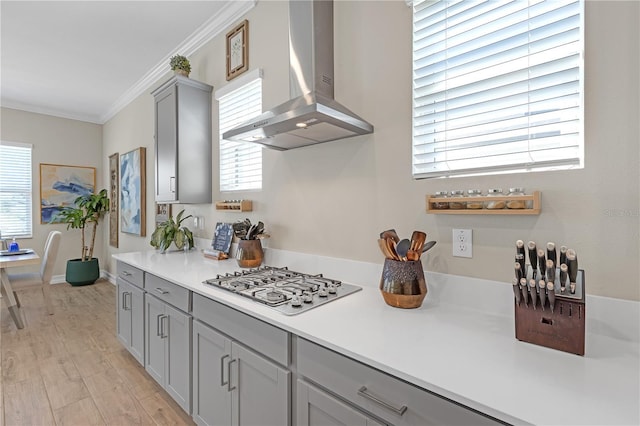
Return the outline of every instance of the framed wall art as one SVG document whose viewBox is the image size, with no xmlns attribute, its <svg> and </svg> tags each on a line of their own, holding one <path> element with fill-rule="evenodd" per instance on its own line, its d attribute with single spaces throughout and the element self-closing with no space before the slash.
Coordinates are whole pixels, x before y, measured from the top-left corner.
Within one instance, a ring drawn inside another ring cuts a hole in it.
<svg viewBox="0 0 640 426">
<path fill-rule="evenodd" d="M 40 188 L 41 224 L 56 223 L 55 217 L 63 208 L 73 206 L 75 199 L 80 196 L 94 193 L 95 189 L 96 175 L 96 167 L 88 167 L 65 165 L 48 164 L 40 163 Z"/>
<path fill-rule="evenodd" d="M 160 224 L 167 221 L 171 215 L 171 204 L 167 203 L 156 203 L 155 222 L 156 228 Z"/>
<path fill-rule="evenodd" d="M 120 160 L 120 228 L 122 232 L 133 234 L 140 236 L 146 236 L 146 148 L 141 147 L 121 155 Z"/>
<path fill-rule="evenodd" d="M 116 153 L 109 156 L 109 174 L 110 178 L 109 195 L 110 202 L 109 223 L 109 242 L 112 247 L 118 247 L 118 234 L 119 212 L 119 154 Z"/>
<path fill-rule="evenodd" d="M 244 20 L 230 31 L 226 36 L 226 80 L 228 81 L 236 77 L 244 72 L 248 69 L 248 32 L 249 26 L 247 20 Z"/>
</svg>

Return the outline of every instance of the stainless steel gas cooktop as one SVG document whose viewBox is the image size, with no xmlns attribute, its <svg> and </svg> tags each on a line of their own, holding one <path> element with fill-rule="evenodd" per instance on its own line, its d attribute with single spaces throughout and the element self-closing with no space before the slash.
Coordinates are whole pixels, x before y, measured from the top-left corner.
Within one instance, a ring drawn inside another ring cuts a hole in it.
<svg viewBox="0 0 640 426">
<path fill-rule="evenodd" d="M 343 283 L 337 280 L 323 277 L 322 274 L 313 275 L 292 271 L 285 267 L 281 268 L 262 266 L 262 267 L 218 276 L 204 281 L 204 283 L 236 293 L 277 310 L 287 315 L 294 315 L 332 301 L 361 290 L 358 286 Z"/>
</svg>

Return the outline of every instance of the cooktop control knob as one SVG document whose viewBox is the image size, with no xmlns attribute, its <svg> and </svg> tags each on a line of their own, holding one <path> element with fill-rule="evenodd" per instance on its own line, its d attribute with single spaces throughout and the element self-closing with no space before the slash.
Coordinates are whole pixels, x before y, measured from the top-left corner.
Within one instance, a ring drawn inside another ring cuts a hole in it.
<svg viewBox="0 0 640 426">
<path fill-rule="evenodd" d="M 294 295 L 291 300 L 291 306 L 296 307 L 300 307 L 302 304 L 302 302 L 299 296 L 298 295 Z"/>
<path fill-rule="evenodd" d="M 319 290 L 318 295 L 319 297 L 326 298 L 328 295 L 326 288 L 325 289 L 324 287 Z"/>
<path fill-rule="evenodd" d="M 304 293 L 302 297 L 302 301 L 307 304 L 311 304 L 312 302 L 312 295 L 309 293 Z"/>
<path fill-rule="evenodd" d="M 336 294 L 337 290 L 336 286 L 332 284 L 331 283 L 328 287 L 328 293 L 331 294 Z"/>
</svg>

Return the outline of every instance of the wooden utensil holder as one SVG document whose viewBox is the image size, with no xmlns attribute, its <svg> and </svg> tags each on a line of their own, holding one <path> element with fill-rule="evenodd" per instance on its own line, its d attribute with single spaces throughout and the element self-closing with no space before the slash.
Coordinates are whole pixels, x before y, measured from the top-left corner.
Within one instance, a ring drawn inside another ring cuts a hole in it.
<svg viewBox="0 0 640 426">
<path fill-rule="evenodd" d="M 570 294 L 568 286 L 564 295 L 560 290 L 559 280 L 556 280 L 554 291 L 556 295 L 554 310 L 552 313 L 547 299 L 544 310 L 542 310 L 539 299 L 535 310 L 530 299 L 527 307 L 523 300 L 519 304 L 514 301 L 515 311 L 515 335 L 518 340 L 543 346 L 583 356 L 585 352 L 585 323 L 586 311 L 584 277 L 584 270 L 579 270 L 576 286 L 576 292 L 578 296 Z"/>
</svg>

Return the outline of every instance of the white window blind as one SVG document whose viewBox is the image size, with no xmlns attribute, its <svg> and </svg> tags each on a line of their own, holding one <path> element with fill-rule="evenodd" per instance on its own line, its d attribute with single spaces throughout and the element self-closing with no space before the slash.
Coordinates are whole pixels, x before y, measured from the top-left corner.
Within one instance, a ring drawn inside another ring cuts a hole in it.
<svg viewBox="0 0 640 426">
<path fill-rule="evenodd" d="M 221 135 L 226 131 L 262 113 L 262 78 L 253 78 L 248 82 L 241 80 L 242 85 L 218 98 L 219 102 L 220 157 L 220 191 L 261 189 L 262 183 L 262 146 L 258 144 L 224 140 Z"/>
<path fill-rule="evenodd" d="M 451 1 L 416 1 L 413 13 L 413 174 L 417 178 L 560 168 L 581 167 L 583 154 L 582 61 L 583 41 L 583 0 Z"/>
<path fill-rule="evenodd" d="M 21 237 L 25 238 L 32 237 L 32 146 L 28 144 L 13 143 L 2 141 L 0 145 L 0 230 L 2 238 L 13 237 Z"/>
</svg>

